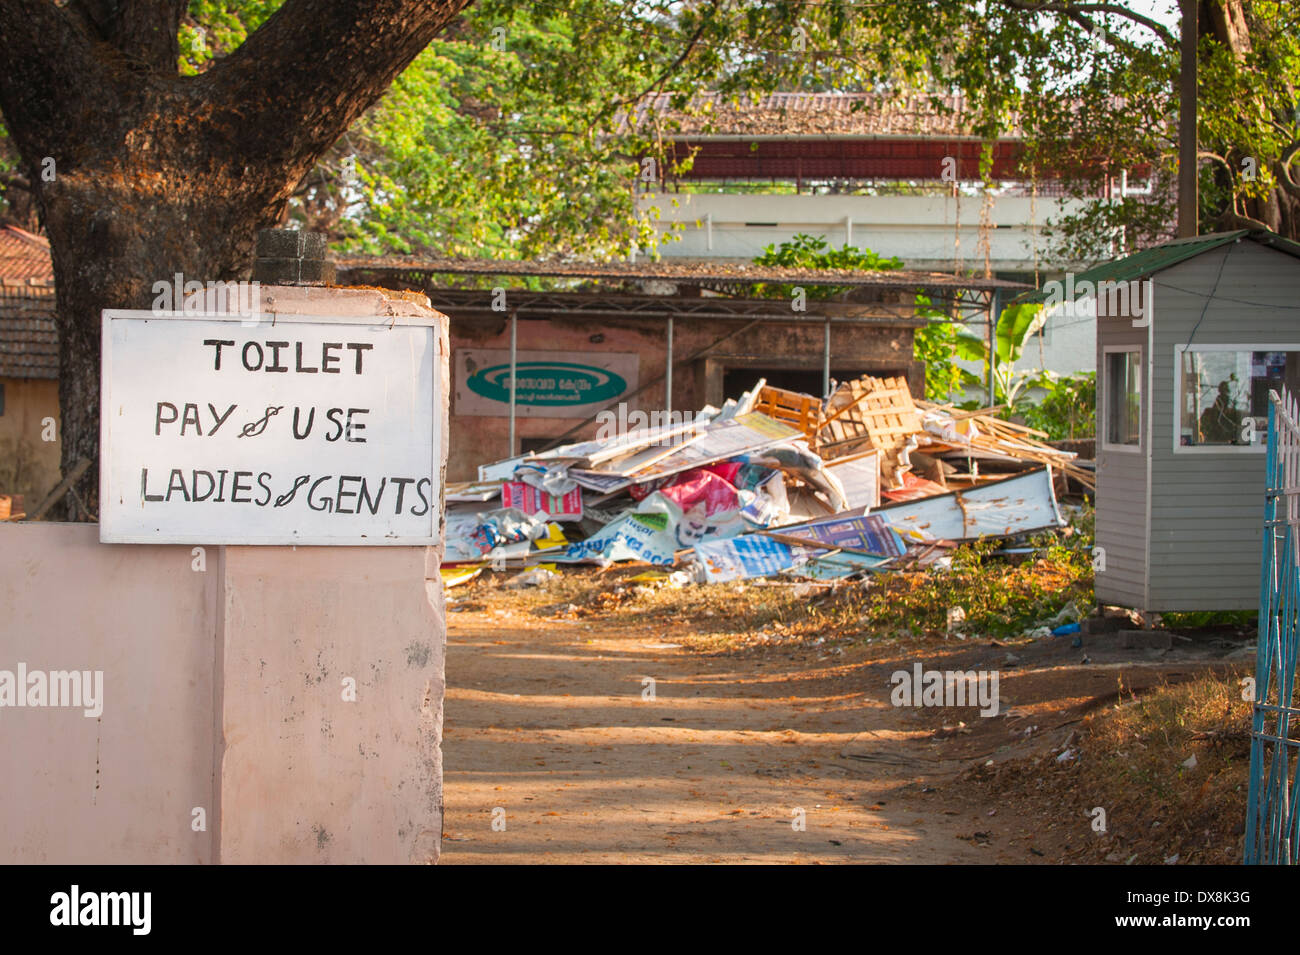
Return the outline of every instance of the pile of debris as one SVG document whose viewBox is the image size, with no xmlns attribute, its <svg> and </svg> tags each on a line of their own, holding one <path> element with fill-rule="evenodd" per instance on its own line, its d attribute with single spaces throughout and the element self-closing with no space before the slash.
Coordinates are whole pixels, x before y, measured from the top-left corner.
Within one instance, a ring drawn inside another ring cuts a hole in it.
<svg viewBox="0 0 1300 955">
<path fill-rule="evenodd" d="M 1093 474 L 1075 455 L 1044 444 L 1045 434 L 995 417 L 1000 408 L 964 411 L 912 399 L 905 379 L 865 377 L 838 385 L 826 399 L 758 384 L 751 392 L 674 424 L 642 428 L 481 466 L 478 481 L 447 485 L 445 580 L 450 586 L 472 579 L 485 569 L 529 568 L 518 583 L 541 582 L 563 565 L 638 561 L 678 570 L 674 577 L 707 583 L 777 575 L 827 581 L 887 570 L 941 564 L 956 543 L 983 537 L 1009 538 L 1064 525 L 1056 494 L 1071 482 L 1092 490 Z"/>
</svg>

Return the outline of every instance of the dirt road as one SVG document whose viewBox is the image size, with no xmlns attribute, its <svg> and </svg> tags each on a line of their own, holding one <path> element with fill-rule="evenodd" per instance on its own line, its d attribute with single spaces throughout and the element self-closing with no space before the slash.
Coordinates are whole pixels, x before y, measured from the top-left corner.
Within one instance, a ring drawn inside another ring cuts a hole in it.
<svg viewBox="0 0 1300 955">
<path fill-rule="evenodd" d="M 450 613 L 444 752 L 446 816 L 442 863 L 742 862 L 977 863 L 1032 861 L 1018 841 L 1016 821 L 941 799 L 932 782 L 970 762 L 918 757 L 917 739 L 931 736 L 888 704 L 888 679 L 810 649 L 792 658 L 707 656 L 671 646 L 661 627 L 610 629 L 600 624 L 499 611 Z"/>
</svg>

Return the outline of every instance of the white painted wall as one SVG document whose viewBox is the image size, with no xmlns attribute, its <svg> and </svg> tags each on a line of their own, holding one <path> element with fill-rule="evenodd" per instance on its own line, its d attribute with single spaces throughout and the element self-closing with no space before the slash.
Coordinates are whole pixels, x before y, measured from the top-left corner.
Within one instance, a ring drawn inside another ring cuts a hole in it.
<svg viewBox="0 0 1300 955">
<path fill-rule="evenodd" d="M 958 256 L 965 268 L 984 265 L 979 240 L 982 199 L 974 197 L 790 195 L 688 194 L 643 195 L 638 201 L 643 209 L 658 209 L 661 236 L 676 235 L 681 241 L 663 241 L 659 252 L 666 257 L 724 257 L 752 259 L 768 244 L 788 240 L 799 232 L 825 236 L 835 248 L 850 238 L 854 246 L 869 248 L 883 256 L 896 255 L 911 269 L 952 271 Z M 997 197 L 993 201 L 990 258 L 994 271 L 1033 271 L 1035 243 L 1042 250 L 1043 240 L 1034 236 L 1035 228 L 1061 211 L 1063 200 L 1052 198 Z M 672 226 L 680 223 L 685 229 L 674 232 Z"/>
<path fill-rule="evenodd" d="M 789 240 L 799 233 L 823 236 L 837 249 L 847 242 L 885 256 L 899 256 L 909 269 L 951 272 L 957 267 L 983 270 L 984 252 L 980 245 L 980 215 L 983 200 L 978 197 L 789 195 L 685 194 L 643 195 L 638 201 L 643 210 L 658 210 L 659 254 L 666 258 L 688 257 L 754 259 L 767 245 Z M 990 265 L 994 272 L 1033 272 L 1046 245 L 1039 231 L 1047 219 L 1070 210 L 1075 203 L 1057 198 L 994 197 L 989 238 Z M 1042 342 L 1033 339 L 1017 367 L 1045 368 L 1062 375 L 1094 369 L 1095 315 L 1062 311 L 1049 319 L 1050 328 Z"/>
</svg>

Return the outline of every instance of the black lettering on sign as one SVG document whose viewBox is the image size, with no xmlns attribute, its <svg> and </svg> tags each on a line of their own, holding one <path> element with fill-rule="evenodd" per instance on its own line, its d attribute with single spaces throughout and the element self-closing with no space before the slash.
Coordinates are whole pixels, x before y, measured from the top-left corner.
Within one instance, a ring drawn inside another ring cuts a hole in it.
<svg viewBox="0 0 1300 955">
<path fill-rule="evenodd" d="M 345 509 L 344 504 L 345 497 L 350 499 L 357 496 L 357 492 L 352 490 L 345 489 L 345 482 L 362 482 L 362 476 L 340 476 L 338 486 L 336 501 L 335 512 L 343 514 L 353 514 L 358 512 L 354 509 Z"/>
<path fill-rule="evenodd" d="M 317 489 L 322 483 L 329 480 L 333 476 L 327 475 L 316 480 L 312 485 L 309 491 L 307 499 L 308 505 L 313 511 L 323 511 L 330 512 L 333 508 L 333 503 L 332 499 L 327 497 L 322 499 L 321 506 L 317 506 L 314 502 Z"/>
<path fill-rule="evenodd" d="M 395 513 L 399 515 L 402 513 L 402 509 L 405 489 L 408 484 L 414 483 L 415 478 L 408 478 L 394 477 L 391 482 L 398 487 L 395 509 Z"/>
<path fill-rule="evenodd" d="M 213 493 L 216 486 L 216 482 L 214 477 L 210 471 L 202 470 L 193 470 L 191 484 L 192 501 L 197 502 L 206 501 Z M 207 488 L 201 495 L 199 491 L 199 482 L 200 476 L 204 477 L 208 483 Z"/>
<path fill-rule="evenodd" d="M 356 513 L 360 513 L 363 505 L 369 508 L 371 515 L 376 515 L 387 483 L 387 478 L 381 478 L 381 480 L 373 501 L 369 498 L 367 481 L 363 477 L 362 479 L 357 509 Z"/>
<path fill-rule="evenodd" d="M 213 435 L 229 417 L 238 405 L 232 403 L 227 410 L 224 415 L 218 415 L 215 407 L 209 402 L 208 407 L 215 420 L 213 427 L 208 433 L 208 436 Z"/>
<path fill-rule="evenodd" d="M 299 431 L 299 420 L 300 408 L 295 407 L 292 428 L 295 439 L 302 440 L 309 436 L 313 427 L 315 410 L 313 405 L 310 411 L 305 430 Z"/>
<path fill-rule="evenodd" d="M 429 513 L 430 507 L 428 496 L 423 489 L 424 485 L 429 485 L 431 490 L 431 479 L 425 478 L 419 481 L 416 485 L 416 491 L 423 505 L 423 510 L 418 510 L 412 509 L 410 513 L 414 516 L 422 516 Z"/>
<path fill-rule="evenodd" d="M 374 348 L 373 343 L 353 342 L 326 342 L 321 345 L 320 367 L 315 367 L 305 361 L 304 346 L 315 347 L 301 341 L 262 341 L 248 340 L 240 348 L 240 356 L 244 369 L 251 372 L 282 373 L 294 372 L 309 374 L 319 373 L 342 374 L 343 349 L 353 353 L 352 370 L 358 376 L 363 375 L 365 354 Z M 217 372 L 222 369 L 222 347 L 239 347 L 235 340 L 205 339 L 203 345 L 213 347 L 213 367 Z M 281 351 L 292 348 L 295 360 L 292 369 L 281 355 Z"/>
<path fill-rule="evenodd" d="M 235 471 L 230 501 L 233 503 L 247 503 L 251 500 L 246 497 L 242 500 L 238 497 L 242 490 L 244 493 L 251 491 L 251 485 L 245 484 L 241 484 L 241 478 L 250 478 L 254 475 L 249 471 Z"/>
<path fill-rule="evenodd" d="M 331 348 L 336 349 L 341 349 L 344 344 L 340 342 L 334 343 L 324 343 L 322 350 L 322 372 L 337 374 L 341 373 L 340 369 L 330 367 L 331 361 L 337 364 L 340 360 L 340 356 L 331 356 L 329 352 Z"/>
<path fill-rule="evenodd" d="M 347 442 L 360 443 L 366 443 L 366 437 L 354 437 L 355 433 L 365 429 L 366 425 L 363 423 L 354 423 L 353 419 L 354 415 L 361 415 L 368 414 L 371 409 L 355 408 L 349 408 L 347 414 L 347 422 L 345 430 L 345 439 Z"/>
<path fill-rule="evenodd" d="M 148 468 L 142 468 L 141 487 L 141 492 L 143 500 L 149 502 L 160 502 L 164 500 L 162 494 L 150 495 L 147 486 L 148 482 Z"/>
<path fill-rule="evenodd" d="M 317 373 L 320 369 L 312 367 L 304 367 L 303 362 L 303 342 L 296 342 L 296 371 L 299 373 Z"/>
<path fill-rule="evenodd" d="M 169 503 L 174 492 L 178 490 L 182 497 L 186 502 L 190 501 L 190 497 L 186 488 L 183 478 L 183 472 L 179 469 L 172 469 L 166 494 L 166 499 Z"/>
<path fill-rule="evenodd" d="M 347 348 L 355 352 L 355 372 L 358 376 L 362 374 L 362 358 L 364 352 L 372 349 L 373 345 L 369 344 L 355 343 L 348 343 Z"/>
<path fill-rule="evenodd" d="M 326 440 L 330 442 L 337 441 L 343 433 L 344 429 L 343 423 L 338 419 L 342 412 L 342 408 L 331 408 L 326 414 L 326 418 L 335 426 L 336 430 L 331 434 L 326 434 Z"/>
<path fill-rule="evenodd" d="M 271 364 L 266 367 L 267 373 L 287 373 L 289 370 L 288 366 L 280 364 L 279 353 L 281 348 L 288 348 L 291 342 L 266 341 L 266 346 L 272 350 Z"/>
<path fill-rule="evenodd" d="M 234 347 L 235 343 L 233 340 L 223 340 L 209 339 L 204 341 L 204 345 L 210 345 L 215 347 L 214 366 L 214 370 L 221 371 L 221 350 L 222 346 L 229 346 Z"/>
<path fill-rule="evenodd" d="M 157 402 L 155 432 L 156 436 L 160 435 L 161 423 L 172 423 L 176 421 L 178 417 L 178 410 L 176 406 L 168 402 Z M 170 409 L 171 417 L 163 419 L 163 408 Z"/>
<path fill-rule="evenodd" d="M 242 359 L 244 367 L 250 371 L 256 371 L 262 368 L 264 361 L 264 355 L 261 346 L 256 342 L 250 341 L 244 345 L 242 353 Z M 249 357 L 249 349 L 256 349 L 257 357 L 257 362 L 256 366 L 250 364 Z"/>
</svg>

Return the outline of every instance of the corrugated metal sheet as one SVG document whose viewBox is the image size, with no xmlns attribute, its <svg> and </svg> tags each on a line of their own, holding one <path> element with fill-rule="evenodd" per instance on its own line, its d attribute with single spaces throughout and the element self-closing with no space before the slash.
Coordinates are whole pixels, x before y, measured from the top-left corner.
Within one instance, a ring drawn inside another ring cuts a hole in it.
<svg viewBox="0 0 1300 955">
<path fill-rule="evenodd" d="M 1074 279 L 1076 289 L 1084 282 L 1095 284 L 1102 281 L 1119 282 L 1133 281 L 1167 269 L 1212 250 L 1245 238 L 1300 258 L 1300 245 L 1270 232 L 1239 230 L 1230 232 L 1203 235 L 1193 238 L 1177 240 L 1134 253 L 1128 256 L 1098 265 L 1081 273 L 1076 273 Z M 1020 297 L 1015 301 L 1025 304 L 1045 301 L 1047 293 L 1041 289 Z"/>
<path fill-rule="evenodd" d="M 895 530 L 906 538 L 914 531 L 916 538 L 951 540 L 973 539 L 982 536 L 1007 536 L 1050 527 L 1058 527 L 1064 524 L 1058 509 L 1049 468 L 1040 468 L 1020 475 L 970 489 L 881 507 L 872 512 L 884 516 Z"/>
</svg>

